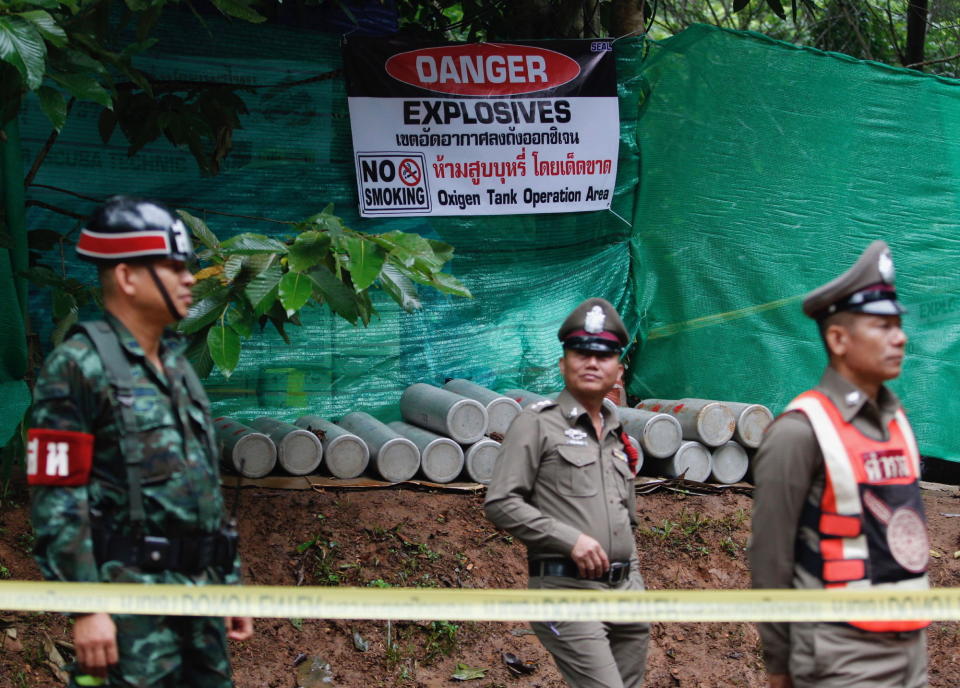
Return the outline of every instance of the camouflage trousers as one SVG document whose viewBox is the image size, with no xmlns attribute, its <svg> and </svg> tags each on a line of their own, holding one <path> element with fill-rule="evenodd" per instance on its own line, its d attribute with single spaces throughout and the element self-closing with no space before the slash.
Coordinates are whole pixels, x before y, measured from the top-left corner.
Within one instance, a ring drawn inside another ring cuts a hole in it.
<svg viewBox="0 0 960 688">
<path fill-rule="evenodd" d="M 135 615 L 112 615 L 117 631 L 119 663 L 110 669 L 107 684 L 112 687 L 141 688 L 232 688 L 232 683 L 224 620 L 218 617 L 191 617 Z M 74 674 L 67 688 L 80 688 Z"/>
</svg>

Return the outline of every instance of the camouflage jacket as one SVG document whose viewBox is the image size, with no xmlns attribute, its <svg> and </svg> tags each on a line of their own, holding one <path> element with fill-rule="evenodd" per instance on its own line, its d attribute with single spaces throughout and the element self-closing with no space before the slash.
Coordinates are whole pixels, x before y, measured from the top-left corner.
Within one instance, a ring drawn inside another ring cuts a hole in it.
<svg viewBox="0 0 960 688">
<path fill-rule="evenodd" d="M 31 512 L 35 536 L 35 555 L 46 580 L 94 582 L 235 583 L 239 577 L 236 572 L 223 580 L 211 567 L 195 576 L 175 571 L 148 573 L 116 561 L 95 562 L 92 534 L 94 528 L 133 536 L 125 464 L 103 361 L 86 335 L 78 331 L 48 356 L 35 385 L 31 427 L 93 435 L 92 469 L 87 484 L 72 486 L 33 486 Z M 143 535 L 180 537 L 217 532 L 225 518 L 216 451 L 207 432 L 212 426 L 208 398 L 192 398 L 184 381 L 184 370 L 190 365 L 183 354 L 184 344 L 176 333 L 165 332 L 160 343 L 161 375 L 148 363 L 138 342 L 118 320 L 107 313 L 106 320 L 116 333 L 131 370 L 137 431 L 145 437 L 141 483 L 145 517 Z"/>
</svg>

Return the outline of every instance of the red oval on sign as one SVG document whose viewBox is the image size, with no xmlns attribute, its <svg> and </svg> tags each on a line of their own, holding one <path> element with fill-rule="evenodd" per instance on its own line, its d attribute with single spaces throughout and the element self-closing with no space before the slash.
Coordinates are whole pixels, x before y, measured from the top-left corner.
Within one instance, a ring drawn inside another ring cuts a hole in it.
<svg viewBox="0 0 960 688">
<path fill-rule="evenodd" d="M 581 66 L 573 59 L 555 51 L 524 45 L 488 43 L 475 43 L 463 45 L 427 48 L 396 54 L 387 60 L 385 67 L 388 74 L 401 82 L 432 91 L 460 95 L 493 96 L 525 94 L 557 87 L 579 76 Z"/>
</svg>

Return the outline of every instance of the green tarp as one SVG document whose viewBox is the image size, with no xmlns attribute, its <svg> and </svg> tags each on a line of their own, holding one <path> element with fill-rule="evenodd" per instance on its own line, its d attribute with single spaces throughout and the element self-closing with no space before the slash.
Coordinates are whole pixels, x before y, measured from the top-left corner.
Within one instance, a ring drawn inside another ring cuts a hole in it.
<svg viewBox="0 0 960 688">
<path fill-rule="evenodd" d="M 893 247 L 902 299 L 913 311 L 906 321 L 911 340 L 902 383 L 897 382 L 925 453 L 960 460 L 960 438 L 945 414 L 957 377 L 957 312 L 954 223 L 960 142 L 949 136 L 959 115 L 957 83 L 785 45 L 759 36 L 696 26 L 661 44 L 631 39 L 616 42 L 621 110 L 621 146 L 617 194 L 611 212 L 559 215 L 359 220 L 350 133 L 336 37 L 213 21 L 201 42 L 191 19 L 167 32 L 143 68 L 162 78 L 224 80 L 255 87 L 243 95 L 250 109 L 221 176 L 202 178 L 188 154 L 158 142 L 130 159 L 118 135 L 106 147 L 99 141 L 95 108 L 79 105 L 39 175 L 29 197 L 84 214 L 92 205 L 66 192 L 99 198 L 119 191 L 155 196 L 204 217 L 221 237 L 244 230 L 282 235 L 283 226 L 247 218 L 304 218 L 331 202 L 353 228 L 368 231 L 411 230 L 455 245 L 457 254 L 450 268 L 475 293 L 470 301 L 423 291 L 424 310 L 409 316 L 380 298 L 381 315 L 367 329 L 351 326 L 320 308 L 311 311 L 289 347 L 270 331 L 245 346 L 240 368 L 229 380 L 215 373 L 207 382 L 217 411 L 247 419 L 263 414 L 290 420 L 308 412 L 333 417 L 365 409 L 386 420 L 398 417 L 397 401 L 405 385 L 461 375 L 498 389 L 520 386 L 542 393 L 558 389 L 556 327 L 585 296 L 602 295 L 619 307 L 641 343 L 632 354 L 629 392 L 642 397 L 707 397 L 766 403 L 777 412 L 792 396 L 815 383 L 825 359 L 813 324 L 800 316 L 799 297 L 849 265 L 871 238 L 884 237 Z M 40 110 L 32 104 L 23 117 L 24 164 L 28 166 L 49 132 Z M 73 231 L 76 221 L 32 208 L 27 225 Z M 282 87 L 323 73 L 331 78 Z M 46 307 L 36 294 L 32 311 Z"/>
</svg>

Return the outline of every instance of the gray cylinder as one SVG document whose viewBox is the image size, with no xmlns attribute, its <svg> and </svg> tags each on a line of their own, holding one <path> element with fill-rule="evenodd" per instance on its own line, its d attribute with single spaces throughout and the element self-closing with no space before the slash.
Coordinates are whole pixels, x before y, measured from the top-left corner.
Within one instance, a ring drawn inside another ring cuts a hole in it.
<svg viewBox="0 0 960 688">
<path fill-rule="evenodd" d="M 501 444 L 487 437 L 465 448 L 465 463 L 464 472 L 469 479 L 478 483 L 487 484 L 491 481 L 495 465 L 500 453 Z"/>
<path fill-rule="evenodd" d="M 711 465 L 711 453 L 705 446 L 695 441 L 686 441 L 681 444 L 675 455 L 659 463 L 665 476 L 673 478 L 683 475 L 685 479 L 698 482 L 706 482 L 710 475 Z"/>
<path fill-rule="evenodd" d="M 487 433 L 496 433 L 504 435 L 515 417 L 520 413 L 522 409 L 519 403 L 510 397 L 498 393 L 465 379 L 455 378 L 445 383 L 444 389 L 474 400 L 478 401 L 485 406 L 488 418 Z"/>
<path fill-rule="evenodd" d="M 266 435 L 255 431 L 251 428 L 227 417 L 221 417 L 214 420 L 216 433 L 223 446 L 222 461 L 245 477 L 256 478 L 263 477 L 272 471 L 277 461 L 277 449 L 273 441 Z"/>
<path fill-rule="evenodd" d="M 318 438 L 311 432 L 291 424 L 267 417 L 260 417 L 251 422 L 252 428 L 269 436 L 277 448 L 277 460 L 285 471 L 293 475 L 306 475 L 315 471 L 320 465 L 323 455 L 323 447 Z"/>
<path fill-rule="evenodd" d="M 402 482 L 413 478 L 420 466 L 420 454 L 416 445 L 408 439 L 399 435 L 383 423 L 364 412 L 353 412 L 340 419 L 339 425 L 363 439 L 370 451 L 371 462 L 377 473 L 385 480 L 392 482 Z"/>
<path fill-rule="evenodd" d="M 678 420 L 671 415 L 626 407 L 616 407 L 617 414 L 628 435 L 637 439 L 643 448 L 645 453 L 656 458 L 666 458 L 675 454 L 683 440 L 681 426 Z"/>
<path fill-rule="evenodd" d="M 736 427 L 734 437 L 743 447 L 754 448 L 759 446 L 766 428 L 773 420 L 773 413 L 764 405 L 733 402 L 724 402 L 733 412 L 736 418 Z"/>
<path fill-rule="evenodd" d="M 420 451 L 420 470 L 424 477 L 433 482 L 442 483 L 447 483 L 456 479 L 463 469 L 465 460 L 464 453 L 460 445 L 448 438 L 440 436 L 428 430 L 400 421 L 396 421 L 388 424 L 391 429 L 415 443 Z"/>
<path fill-rule="evenodd" d="M 678 420 L 683 431 L 683 439 L 698 441 L 710 447 L 720 446 L 732 438 L 736 425 L 736 419 L 733 412 L 722 402 L 699 399 L 686 398 L 677 400 L 647 399 L 636 407 L 639 409 L 670 414 Z"/>
<path fill-rule="evenodd" d="M 342 479 L 352 479 L 361 475 L 368 467 L 370 454 L 367 445 L 361 438 L 331 422 L 314 415 L 304 415 L 295 422 L 297 426 L 313 432 L 320 440 L 324 450 L 323 466 L 335 477 Z"/>
<path fill-rule="evenodd" d="M 516 401 L 524 409 L 533 404 L 541 401 L 550 400 L 551 397 L 535 393 L 521 389 L 510 389 L 504 391 L 504 395 L 509 397 Z"/>
<path fill-rule="evenodd" d="M 417 383 L 410 386 L 403 392 L 400 402 L 401 414 L 406 421 L 449 437 L 461 444 L 471 444 L 481 439 L 486 432 L 488 419 L 486 409 L 480 402 L 428 384 Z"/>
<path fill-rule="evenodd" d="M 730 441 L 712 450 L 711 461 L 710 481 L 723 484 L 733 484 L 741 481 L 745 477 L 749 464 L 747 452 L 741 445 L 734 441 Z"/>
<path fill-rule="evenodd" d="M 631 444 L 638 454 L 638 459 L 636 469 L 638 475 L 643 467 L 645 455 L 641 444 L 636 438 L 628 434 L 628 438 Z"/>
</svg>

